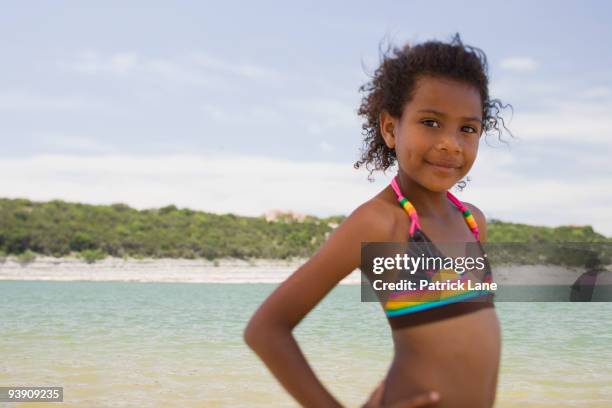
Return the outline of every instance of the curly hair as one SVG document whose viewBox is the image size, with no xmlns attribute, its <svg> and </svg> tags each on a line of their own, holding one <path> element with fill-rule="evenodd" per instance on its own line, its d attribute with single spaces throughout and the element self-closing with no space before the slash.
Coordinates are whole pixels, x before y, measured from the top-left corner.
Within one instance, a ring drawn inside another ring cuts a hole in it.
<svg viewBox="0 0 612 408">
<path fill-rule="evenodd" d="M 386 51 L 382 53 L 380 66 L 374 71 L 370 81 L 358 89 L 364 95 L 357 113 L 365 119 L 362 125 L 362 133 L 365 138 L 360 160 L 354 163 L 354 168 L 358 169 L 363 165 L 370 170 L 368 178 L 372 182 L 371 175 L 374 170 L 385 171 L 394 164 L 397 158 L 394 150 L 386 145 L 381 133 L 379 119 L 381 111 L 385 111 L 397 118 L 401 117 L 404 107 L 412 99 L 416 82 L 422 76 L 444 77 L 465 82 L 473 86 L 479 91 L 483 108 L 483 130 L 485 134 L 496 130 L 500 141 L 507 144 L 502 138 L 500 124 L 512 135 L 505 125 L 504 120 L 500 115 L 500 111 L 511 105 L 504 105 L 499 99 L 490 99 L 488 87 L 488 68 L 486 54 L 481 49 L 463 44 L 457 32 L 449 44 L 438 41 L 429 41 L 413 46 L 407 44 L 401 49 L 389 46 Z M 465 183 L 459 187 L 465 187 Z"/>
</svg>

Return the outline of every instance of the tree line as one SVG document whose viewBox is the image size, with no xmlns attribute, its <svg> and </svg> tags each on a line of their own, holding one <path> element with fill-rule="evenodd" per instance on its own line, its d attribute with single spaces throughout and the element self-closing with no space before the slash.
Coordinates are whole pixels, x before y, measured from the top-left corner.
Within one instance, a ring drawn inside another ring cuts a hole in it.
<svg viewBox="0 0 612 408">
<path fill-rule="evenodd" d="M 321 218 L 309 216 L 299 221 L 288 215 L 269 222 L 264 216 L 253 217 L 197 211 L 172 205 L 155 209 L 138 210 L 121 203 L 109 205 L 94 205 L 53 200 L 46 202 L 37 202 L 24 199 L 0 199 L 0 256 L 15 255 L 25 259 L 34 257 L 38 254 L 58 257 L 76 255 L 92 261 L 108 256 L 143 258 L 204 258 L 210 260 L 227 257 L 245 259 L 257 258 L 280 259 L 311 256 L 325 241 L 333 229 L 345 219 L 344 215 Z M 595 232 L 591 226 L 564 226 L 553 228 L 488 220 L 488 242 L 497 243 L 515 242 L 520 243 L 565 242 L 611 243 L 612 239 Z"/>
</svg>

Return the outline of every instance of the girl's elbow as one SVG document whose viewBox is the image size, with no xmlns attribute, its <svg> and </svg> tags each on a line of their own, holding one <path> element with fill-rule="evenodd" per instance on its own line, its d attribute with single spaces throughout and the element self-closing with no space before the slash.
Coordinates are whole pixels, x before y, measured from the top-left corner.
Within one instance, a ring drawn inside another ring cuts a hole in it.
<svg viewBox="0 0 612 408">
<path fill-rule="evenodd" d="M 254 350 L 262 345 L 265 341 L 266 334 L 269 333 L 268 325 L 263 321 L 255 315 L 251 318 L 249 322 L 245 328 L 243 334 L 243 339 L 250 348 Z"/>
<path fill-rule="evenodd" d="M 245 328 L 243 332 L 243 340 L 251 349 L 255 348 L 258 342 L 259 334 L 261 333 L 261 329 L 257 327 L 257 325 L 253 319 L 251 319 Z"/>
<path fill-rule="evenodd" d="M 278 337 L 286 334 L 290 334 L 291 330 L 285 330 L 278 326 L 269 324 L 264 321 L 259 320 L 255 318 L 252 318 L 243 331 L 243 340 L 252 350 L 256 350 L 269 344 L 274 341 L 274 337 Z"/>
</svg>

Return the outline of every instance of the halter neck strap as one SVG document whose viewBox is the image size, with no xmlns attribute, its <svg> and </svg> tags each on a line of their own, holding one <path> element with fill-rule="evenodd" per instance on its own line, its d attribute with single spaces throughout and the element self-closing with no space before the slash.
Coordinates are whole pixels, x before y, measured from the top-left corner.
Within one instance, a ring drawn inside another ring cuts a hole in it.
<svg viewBox="0 0 612 408">
<path fill-rule="evenodd" d="M 421 229 L 417 213 L 414 207 L 406 198 L 402 193 L 397 181 L 397 175 L 391 180 L 391 185 L 397 197 L 398 201 L 408 214 L 411 220 L 410 231 L 410 237 L 412 237 L 417 229 Z M 479 234 L 478 227 L 474 218 L 469 209 L 457 198 L 448 190 L 446 194 L 449 200 L 461 211 L 468 226 L 474 235 L 477 241 L 479 241 Z"/>
</svg>

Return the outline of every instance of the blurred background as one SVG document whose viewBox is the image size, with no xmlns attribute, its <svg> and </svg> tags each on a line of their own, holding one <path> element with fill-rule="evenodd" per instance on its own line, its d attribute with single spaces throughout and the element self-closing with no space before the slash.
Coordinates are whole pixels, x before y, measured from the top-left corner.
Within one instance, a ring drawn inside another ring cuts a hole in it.
<svg viewBox="0 0 612 408">
<path fill-rule="evenodd" d="M 448 40 L 458 32 L 465 43 L 482 49 L 488 57 L 491 95 L 515 107 L 504 112 L 510 134 L 484 136 L 466 188 L 455 195 L 480 207 L 489 219 L 489 242 L 520 242 L 531 247 L 526 256 L 504 267 L 504 273 L 537 278 L 596 276 L 611 259 L 593 255 L 590 264 L 541 265 L 543 252 L 534 243 L 561 243 L 578 241 L 612 253 L 612 200 L 610 156 L 612 152 L 612 7 L 609 2 L 514 1 L 510 2 L 392 1 L 309 2 L 3 1 L 0 16 L 0 270 L 0 385 L 64 386 L 64 407 L 140 406 L 247 407 L 296 406 L 292 399 L 243 341 L 243 329 L 259 304 L 325 240 L 348 213 L 385 187 L 395 173 L 377 174 L 371 184 L 366 169 L 354 170 L 362 144 L 359 88 L 378 65 L 380 44 Z M 612 395 L 611 302 L 497 302 L 496 307 L 503 329 L 503 347 L 496 407 L 611 407 Z M 377 303 L 361 302 L 359 285 L 339 285 L 300 323 L 295 335 L 320 379 L 346 406 L 359 406 L 388 370 L 393 350 L 389 326 Z"/>
<path fill-rule="evenodd" d="M 606 2 L 517 1 L 503 5 L 482 1 L 429 3 L 421 1 L 399 2 L 188 2 L 116 2 L 5 2 L 0 17 L 0 45 L 3 55 L 0 76 L 0 196 L 44 201 L 54 199 L 96 204 L 124 203 L 140 209 L 170 205 L 214 212 L 260 215 L 276 208 L 319 216 L 346 214 L 384 187 L 395 172 L 377 175 L 375 184 L 367 182 L 367 171 L 352 169 L 362 144 L 361 119 L 355 114 L 361 98 L 358 89 L 378 65 L 380 43 L 387 40 L 396 45 L 433 39 L 448 41 L 458 31 L 465 43 L 483 49 L 489 58 L 492 96 L 514 106 L 514 116 L 506 110 L 507 125 L 517 139 L 504 135 L 510 146 L 498 142 L 496 134 L 483 138 L 478 158 L 470 174 L 471 181 L 459 197 L 480 207 L 489 218 L 539 225 L 592 225 L 596 231 L 611 236 L 612 172 L 608 162 L 612 144 L 612 52 L 611 5 Z"/>
</svg>

